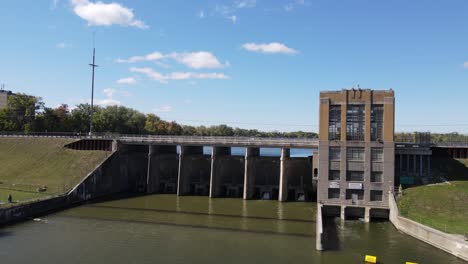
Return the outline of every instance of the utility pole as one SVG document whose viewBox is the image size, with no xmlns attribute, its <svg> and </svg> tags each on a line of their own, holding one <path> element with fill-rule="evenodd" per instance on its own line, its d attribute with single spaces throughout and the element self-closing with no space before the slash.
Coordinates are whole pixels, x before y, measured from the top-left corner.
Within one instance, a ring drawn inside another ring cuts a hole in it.
<svg viewBox="0 0 468 264">
<path fill-rule="evenodd" d="M 93 130 L 93 120 L 92 122 L 94 107 L 94 84 L 95 68 L 99 66 L 95 64 L 95 48 L 93 48 L 93 60 L 92 64 L 88 64 L 92 67 L 92 83 L 91 100 L 90 119 L 90 125 L 89 136 L 92 136 Z"/>
</svg>

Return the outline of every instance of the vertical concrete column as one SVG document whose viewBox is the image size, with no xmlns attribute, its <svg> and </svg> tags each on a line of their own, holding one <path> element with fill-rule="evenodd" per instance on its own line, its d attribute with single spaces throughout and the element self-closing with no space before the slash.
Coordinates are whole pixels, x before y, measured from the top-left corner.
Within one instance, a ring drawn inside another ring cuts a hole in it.
<svg viewBox="0 0 468 264">
<path fill-rule="evenodd" d="M 408 154 L 406 154 L 406 161 L 407 159 L 406 166 L 406 170 L 407 176 L 410 175 L 410 155 Z"/>
<path fill-rule="evenodd" d="M 365 209 L 364 222 L 369 223 L 370 221 L 370 209 L 372 208 L 368 207 L 365 207 Z"/>
<path fill-rule="evenodd" d="M 219 161 L 220 161 L 219 157 L 231 155 L 231 148 L 229 147 L 212 147 L 211 164 L 210 187 L 209 193 L 209 197 L 212 198 L 221 196 L 221 189 L 222 181 L 221 176 L 218 169 L 220 166 Z"/>
<path fill-rule="evenodd" d="M 400 176 L 402 176 L 403 168 L 403 155 L 401 154 L 399 154 L 399 172 Z"/>
<path fill-rule="evenodd" d="M 287 201 L 288 197 L 288 183 L 287 166 L 286 164 L 290 157 L 290 149 L 286 148 L 282 148 L 281 150 L 280 167 L 280 178 L 279 195 L 278 200 L 281 201 Z"/>
<path fill-rule="evenodd" d="M 260 155 L 260 149 L 258 148 L 246 148 L 245 159 L 244 181 L 243 199 L 245 200 L 249 199 L 253 199 L 252 198 L 254 194 L 255 174 L 255 157 L 261 156 Z"/>
<path fill-rule="evenodd" d="M 147 182 L 147 193 L 154 193 L 156 190 L 156 186 L 160 185 L 159 184 L 159 176 L 151 172 L 154 170 L 153 166 L 157 165 L 153 163 L 157 162 L 157 156 L 156 158 L 158 147 L 153 145 L 149 145 L 148 158 Z"/>
<path fill-rule="evenodd" d="M 419 168 L 420 172 L 418 173 L 420 173 L 420 177 L 423 177 L 423 167 L 424 169 L 423 164 L 423 155 L 419 155 L 419 166 L 420 164 Z"/>
<path fill-rule="evenodd" d="M 345 219 L 346 221 L 345 209 L 346 211 L 346 206 L 341 206 L 340 213 L 340 219 L 344 221 Z"/>
<path fill-rule="evenodd" d="M 119 142 L 117 140 L 113 140 L 112 143 L 112 152 L 114 152 L 118 150 L 119 148 Z"/>
<path fill-rule="evenodd" d="M 416 167 L 417 163 L 417 155 L 415 155 L 417 154 L 413 155 L 413 175 L 416 176 L 417 174 L 417 165 Z"/>
<path fill-rule="evenodd" d="M 186 148 L 185 146 L 181 146 L 180 148 L 179 159 L 178 177 L 177 186 L 177 196 L 181 196 L 185 192 L 185 188 L 184 187 L 187 180 L 184 178 L 185 174 L 183 172 L 184 166 L 184 161 Z"/>
<path fill-rule="evenodd" d="M 317 203 L 316 222 L 316 250 L 322 251 L 323 249 L 322 239 L 323 233 L 322 213 L 322 206 L 324 206 L 320 203 Z"/>
</svg>

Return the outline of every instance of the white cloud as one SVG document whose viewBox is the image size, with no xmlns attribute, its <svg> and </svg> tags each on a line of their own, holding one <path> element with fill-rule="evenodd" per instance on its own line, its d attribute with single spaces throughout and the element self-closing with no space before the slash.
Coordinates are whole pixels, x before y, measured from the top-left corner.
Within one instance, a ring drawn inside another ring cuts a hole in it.
<svg viewBox="0 0 468 264">
<path fill-rule="evenodd" d="M 60 42 L 56 44 L 56 47 L 60 49 L 64 49 L 72 46 L 70 45 L 72 44 L 70 44 L 66 42 Z"/>
<path fill-rule="evenodd" d="M 168 105 L 164 105 L 162 106 L 154 109 L 152 110 L 156 113 L 167 113 L 172 112 L 173 108 L 172 106 Z"/>
<path fill-rule="evenodd" d="M 203 10 L 199 10 L 201 11 L 198 11 L 197 16 L 198 17 L 201 19 L 205 18 L 205 14 Z"/>
<path fill-rule="evenodd" d="M 140 73 L 144 74 L 151 79 L 162 83 L 166 83 L 170 80 L 178 80 L 201 79 L 228 79 L 229 77 L 222 73 L 206 73 L 184 72 L 175 72 L 164 74 L 157 72 L 151 68 L 146 67 L 142 68 L 133 67 L 129 69 L 132 72 Z"/>
<path fill-rule="evenodd" d="M 103 93 L 106 94 L 107 97 L 112 97 L 116 92 L 116 90 L 112 88 L 107 88 L 103 90 Z"/>
<path fill-rule="evenodd" d="M 135 19 L 134 12 L 130 9 L 117 3 L 106 3 L 99 1 L 95 2 L 91 2 L 88 0 L 71 0 L 71 5 L 72 3 L 74 13 L 81 18 L 87 21 L 89 26 L 110 26 L 115 24 L 123 26 L 131 26 L 143 29 L 148 28 L 148 27 L 143 21 Z"/>
<path fill-rule="evenodd" d="M 241 9 L 254 8 L 256 5 L 256 0 L 239 0 L 230 5 L 217 5 L 215 9 L 215 12 L 234 23 L 238 20 L 238 16 L 236 15 L 237 11 Z"/>
<path fill-rule="evenodd" d="M 173 53 L 168 56 L 172 58 L 178 62 L 190 68 L 196 69 L 209 68 L 221 68 L 225 67 L 212 53 L 204 51 L 198 51 L 200 52 L 182 53 Z"/>
<path fill-rule="evenodd" d="M 118 80 L 117 81 L 118 84 L 123 84 L 132 85 L 137 83 L 137 80 L 133 77 L 129 77 L 125 78 L 122 78 Z"/>
<path fill-rule="evenodd" d="M 51 9 L 56 9 L 58 7 L 60 0 L 52 0 L 51 7 Z"/>
<path fill-rule="evenodd" d="M 466 68 L 468 68 L 468 61 L 467 61 L 463 63 L 463 67 Z"/>
<path fill-rule="evenodd" d="M 95 102 L 97 105 L 104 106 L 112 106 L 121 105 L 121 102 L 117 100 L 110 98 L 106 98 L 108 99 L 99 99 L 95 100 Z"/>
<path fill-rule="evenodd" d="M 305 6 L 310 5 L 304 0 L 297 0 L 294 2 L 289 3 L 283 6 L 284 10 L 288 12 L 292 11 L 297 7 L 301 6 Z"/>
<path fill-rule="evenodd" d="M 290 48 L 285 45 L 281 43 L 275 42 L 271 42 L 273 43 L 264 44 L 248 43 L 242 44 L 242 48 L 249 51 L 265 53 L 274 53 L 291 54 L 295 54 L 299 52 L 294 49 Z"/>
<path fill-rule="evenodd" d="M 238 22 L 237 21 L 237 16 L 235 15 L 230 15 L 232 16 L 227 16 L 226 18 L 234 23 Z"/>
<path fill-rule="evenodd" d="M 167 59 L 172 59 L 179 63 L 184 65 L 190 68 L 196 69 L 213 68 L 222 68 L 227 66 L 227 64 L 222 64 L 212 53 L 205 51 L 199 51 L 197 52 L 191 52 L 179 53 L 175 52 L 168 54 L 163 54 L 159 52 L 154 52 L 146 55 L 140 56 L 134 56 L 127 59 L 117 59 L 116 62 L 119 63 L 133 63 L 147 61 L 153 61 L 162 67 L 167 68 L 169 66 L 159 61 Z"/>
<path fill-rule="evenodd" d="M 166 77 L 162 74 L 153 70 L 153 69 L 147 67 L 141 68 L 133 67 L 129 69 L 132 72 L 145 74 L 148 77 L 153 80 L 158 81 L 162 83 L 167 83 L 167 81 Z"/>
</svg>

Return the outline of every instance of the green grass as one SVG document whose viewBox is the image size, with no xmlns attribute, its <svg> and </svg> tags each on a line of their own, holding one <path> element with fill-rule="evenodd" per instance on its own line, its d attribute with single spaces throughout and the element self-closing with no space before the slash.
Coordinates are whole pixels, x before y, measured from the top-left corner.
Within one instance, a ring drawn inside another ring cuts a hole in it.
<svg viewBox="0 0 468 264">
<path fill-rule="evenodd" d="M 79 182 L 101 162 L 102 162 L 109 153 L 101 151 L 79 151 L 66 149 L 62 146 L 73 141 L 64 139 L 40 138 L 0 138 L 0 203 L 6 201 L 9 193 L 13 195 L 13 200 L 20 202 L 48 197 L 54 195 L 66 192 Z M 47 186 L 47 191 L 38 193 L 37 188 Z"/>
<path fill-rule="evenodd" d="M 442 184 L 423 186 L 406 189 L 402 198 L 398 202 L 401 215 L 405 217 L 448 233 L 468 234 L 468 181 L 453 181 L 453 182 Z"/>
</svg>

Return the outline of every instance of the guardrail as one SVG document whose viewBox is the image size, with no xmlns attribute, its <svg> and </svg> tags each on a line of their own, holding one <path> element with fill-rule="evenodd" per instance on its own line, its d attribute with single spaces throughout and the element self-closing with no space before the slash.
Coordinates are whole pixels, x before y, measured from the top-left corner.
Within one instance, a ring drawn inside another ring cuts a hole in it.
<svg viewBox="0 0 468 264">
<path fill-rule="evenodd" d="M 119 141 L 130 143 L 153 143 L 174 144 L 203 145 L 222 146 L 226 145 L 233 146 L 243 146 L 276 147 L 303 147 L 307 148 L 314 147 L 318 147 L 318 139 L 294 138 L 271 138 L 249 137 L 222 137 L 200 136 L 155 136 L 149 135 L 143 136 L 123 135 L 119 137 Z"/>
<path fill-rule="evenodd" d="M 0 132 L 0 137 L 41 137 L 64 138 L 89 139 L 116 139 L 128 142 L 151 143 L 191 144 L 200 145 L 219 145 L 230 144 L 234 146 L 266 146 L 273 146 L 318 147 L 318 139 L 314 138 L 280 138 L 258 137 L 214 136 L 174 136 L 158 135 L 136 134 L 101 133 L 94 133 L 91 136 L 85 133 L 63 132 L 36 132 L 32 133 L 14 132 Z M 439 142 L 435 141 L 423 143 L 404 141 L 399 141 L 394 144 L 417 144 L 438 147 L 468 147 L 468 142 Z"/>
<path fill-rule="evenodd" d="M 116 139 L 128 143 L 148 143 L 181 144 L 204 145 L 224 145 L 239 146 L 288 147 L 304 147 L 309 148 L 318 146 L 318 139 L 308 138 L 279 138 L 257 137 L 244 137 L 208 136 L 177 136 L 155 135 L 110 134 L 106 133 L 96 133 L 90 136 L 82 133 L 59 132 L 26 133 L 0 132 L 0 137 L 41 137 L 64 138 L 89 139 Z"/>
</svg>

